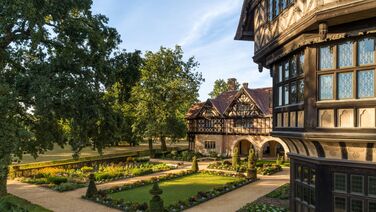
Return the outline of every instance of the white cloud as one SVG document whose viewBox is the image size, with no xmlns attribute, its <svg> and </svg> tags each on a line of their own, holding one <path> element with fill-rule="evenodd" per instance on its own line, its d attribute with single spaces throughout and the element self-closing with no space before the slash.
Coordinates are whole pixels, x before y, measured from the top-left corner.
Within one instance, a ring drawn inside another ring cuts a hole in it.
<svg viewBox="0 0 376 212">
<path fill-rule="evenodd" d="M 179 43 L 179 45 L 183 46 L 187 46 L 193 43 L 207 33 L 210 28 L 210 26 L 215 20 L 233 12 L 238 10 L 240 3 L 241 5 L 241 0 L 226 0 L 228 1 L 223 1 L 219 4 L 214 6 L 208 7 L 204 14 L 196 21 L 191 29 L 188 33 Z"/>
</svg>

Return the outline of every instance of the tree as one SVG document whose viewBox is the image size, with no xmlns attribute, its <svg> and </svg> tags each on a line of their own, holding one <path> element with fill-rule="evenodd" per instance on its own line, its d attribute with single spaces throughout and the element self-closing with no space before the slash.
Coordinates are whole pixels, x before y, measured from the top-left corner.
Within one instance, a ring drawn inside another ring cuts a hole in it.
<svg viewBox="0 0 376 212">
<path fill-rule="evenodd" d="M 107 26 L 108 19 L 102 15 L 94 15 L 91 11 L 92 0 L 68 1 L 52 0 L 48 1 L 38 0 L 23 1 L 19 0 L 4 0 L 1 5 L 0 24 L 0 130 L 0 197 L 7 194 L 6 184 L 8 173 L 8 167 L 13 157 L 21 158 L 24 153 L 29 153 L 35 156 L 53 148 L 54 143 L 61 145 L 70 144 L 76 158 L 84 146 L 90 145 L 101 153 L 103 148 L 116 143 L 120 139 L 117 135 L 118 125 L 116 121 L 117 113 L 112 108 L 113 103 L 106 100 L 106 92 L 113 83 L 115 76 L 111 60 L 120 42 L 120 37 L 115 29 Z"/>
<path fill-rule="evenodd" d="M 116 55 L 112 60 L 112 64 L 113 68 L 116 72 L 115 74 L 116 76 L 115 81 L 107 93 L 107 97 L 110 102 L 113 102 L 113 110 L 117 112 L 117 121 L 119 128 L 118 132 L 121 134 L 117 135 L 120 137 L 122 141 L 126 141 L 131 145 L 136 145 L 140 140 L 132 130 L 132 125 L 134 121 L 135 117 L 134 118 L 135 113 L 134 108 L 135 102 L 131 102 L 131 92 L 133 87 L 139 82 L 141 73 L 140 69 L 143 63 L 143 59 L 140 51 L 136 50 L 135 52 L 128 53 L 124 51 Z"/>
<path fill-rule="evenodd" d="M 161 47 L 159 51 L 154 53 L 150 51 L 146 52 L 144 64 L 141 70 L 141 78 L 132 91 L 132 95 L 133 101 L 138 103 L 135 106 L 135 122 L 133 125 L 133 130 L 139 137 L 148 138 L 150 146 L 153 139 L 158 138 L 161 142 L 162 150 L 166 150 L 166 138 L 176 139 L 186 136 L 186 127 L 184 117 L 185 113 L 193 103 L 197 101 L 199 87 L 203 81 L 201 74 L 195 71 L 198 65 L 193 56 L 186 61 L 183 60 L 183 51 L 178 45 L 174 49 L 170 49 Z"/>
<path fill-rule="evenodd" d="M 224 79 L 219 79 L 214 82 L 213 92 L 212 90 L 209 94 L 210 98 L 214 99 L 215 98 L 219 95 L 224 92 L 229 91 L 228 84 Z M 235 87 L 237 91 L 241 85 L 237 82 L 235 82 Z"/>
</svg>

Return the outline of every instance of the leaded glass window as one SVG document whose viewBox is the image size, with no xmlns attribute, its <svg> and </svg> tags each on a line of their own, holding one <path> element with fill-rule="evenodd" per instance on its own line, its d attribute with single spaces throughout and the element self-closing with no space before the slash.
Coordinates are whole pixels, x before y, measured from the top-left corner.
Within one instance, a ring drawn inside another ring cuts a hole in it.
<svg viewBox="0 0 376 212">
<path fill-rule="evenodd" d="M 279 81 L 277 82 L 282 82 L 283 78 L 283 66 L 282 65 L 278 65 L 278 77 Z"/>
<path fill-rule="evenodd" d="M 352 199 L 351 202 L 351 212 L 364 212 L 363 207 L 363 202 L 362 200 Z"/>
<path fill-rule="evenodd" d="M 269 21 L 273 20 L 273 8 L 274 0 L 269 0 Z"/>
<path fill-rule="evenodd" d="M 340 197 L 335 197 L 334 206 L 334 212 L 346 212 L 346 198 Z"/>
<path fill-rule="evenodd" d="M 289 87 L 290 86 L 286 85 L 284 87 L 284 104 L 287 105 L 290 103 L 289 100 Z"/>
<path fill-rule="evenodd" d="M 321 75 L 320 78 L 319 82 L 320 86 L 320 100 L 326 100 L 333 99 L 333 75 Z"/>
<path fill-rule="evenodd" d="M 275 3 L 274 7 L 275 5 L 275 16 L 278 16 L 280 11 L 279 10 L 279 0 L 274 0 L 274 5 Z"/>
<path fill-rule="evenodd" d="M 369 202 L 369 207 L 368 211 L 371 212 L 375 212 L 376 210 L 376 202 Z"/>
<path fill-rule="evenodd" d="M 371 195 L 376 196 L 376 177 L 369 177 L 368 180 L 368 194 Z"/>
<path fill-rule="evenodd" d="M 358 42 L 358 64 L 361 65 L 373 64 L 374 63 L 374 59 L 375 43 L 374 39 L 370 38 L 364 38 Z"/>
<path fill-rule="evenodd" d="M 302 53 L 298 55 L 298 72 L 299 76 L 301 74 L 303 74 L 304 70 L 304 53 Z"/>
<path fill-rule="evenodd" d="M 297 86 L 296 82 L 292 82 L 291 84 L 290 91 L 290 95 L 291 97 L 290 102 L 293 104 L 297 102 Z"/>
<path fill-rule="evenodd" d="M 347 179 L 346 181 L 347 176 L 345 174 L 335 173 L 334 176 L 334 190 L 336 191 L 345 192 L 348 190 L 346 189 Z"/>
<path fill-rule="evenodd" d="M 348 67 L 353 66 L 353 42 L 349 41 L 338 45 L 338 65 L 340 68 L 344 67 Z"/>
<path fill-rule="evenodd" d="M 289 65 L 289 61 L 286 61 L 284 64 L 284 78 L 285 80 L 289 79 L 289 70 L 290 72 L 289 68 L 290 66 Z"/>
<path fill-rule="evenodd" d="M 285 9 L 287 6 L 287 0 L 280 0 L 281 10 Z"/>
<path fill-rule="evenodd" d="M 338 76 L 338 98 L 341 99 L 352 98 L 353 96 L 353 73 L 351 72 L 349 73 L 339 73 Z"/>
<path fill-rule="evenodd" d="M 321 47 L 320 50 L 320 69 L 329 69 L 333 68 L 333 50 L 331 46 L 326 46 L 328 47 Z"/>
<path fill-rule="evenodd" d="M 361 98 L 374 97 L 374 82 L 375 84 L 374 75 L 374 70 L 369 70 L 365 71 L 359 71 L 358 73 L 358 77 L 357 81 L 358 81 L 357 85 L 358 97 Z"/>
<path fill-rule="evenodd" d="M 363 181 L 364 177 L 360 175 L 351 175 L 351 182 L 350 180 L 351 188 L 351 193 L 356 193 L 363 194 L 364 192 L 364 183 Z"/>
<path fill-rule="evenodd" d="M 292 58 L 290 63 L 291 77 L 295 77 L 297 74 L 297 67 L 296 58 L 295 54 Z"/>
<path fill-rule="evenodd" d="M 282 106 L 283 102 L 283 94 L 282 87 L 281 85 L 278 89 L 278 105 L 281 106 Z"/>
<path fill-rule="evenodd" d="M 298 102 L 303 102 L 304 100 L 304 82 L 303 80 L 299 80 L 298 83 L 297 87 L 298 91 L 297 94 L 298 92 L 297 96 L 298 94 Z"/>
</svg>

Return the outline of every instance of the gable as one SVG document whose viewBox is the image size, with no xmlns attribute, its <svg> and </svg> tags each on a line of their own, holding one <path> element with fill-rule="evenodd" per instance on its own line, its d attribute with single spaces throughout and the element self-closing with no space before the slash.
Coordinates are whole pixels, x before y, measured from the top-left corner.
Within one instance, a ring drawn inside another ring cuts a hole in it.
<svg viewBox="0 0 376 212">
<path fill-rule="evenodd" d="M 198 117 L 209 118 L 213 117 L 217 117 L 221 115 L 218 112 L 209 101 L 200 109 L 202 110 L 198 113 Z"/>
<path fill-rule="evenodd" d="M 263 114 L 256 104 L 250 97 L 249 95 L 244 92 L 241 92 L 239 96 L 236 98 L 234 100 L 230 105 L 226 111 L 225 115 L 229 116 L 230 117 L 244 117 L 259 116 Z"/>
</svg>

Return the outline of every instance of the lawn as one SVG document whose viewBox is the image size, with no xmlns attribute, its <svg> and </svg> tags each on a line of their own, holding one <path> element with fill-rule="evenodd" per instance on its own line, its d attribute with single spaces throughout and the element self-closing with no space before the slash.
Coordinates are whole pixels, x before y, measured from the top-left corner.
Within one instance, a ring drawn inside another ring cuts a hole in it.
<svg viewBox="0 0 376 212">
<path fill-rule="evenodd" d="M 0 199 L 0 211 L 17 211 L 36 212 L 52 212 L 40 206 L 33 204 L 28 201 L 12 195 L 8 195 Z"/>
<path fill-rule="evenodd" d="M 40 154 L 38 158 L 34 159 L 30 154 L 24 154 L 21 162 L 22 164 L 26 163 L 30 163 L 48 161 L 54 161 L 68 159 L 72 159 L 72 151 L 70 146 L 66 146 L 63 148 L 55 144 L 53 150 L 47 151 L 43 154 Z M 106 148 L 102 151 L 104 155 L 112 154 L 127 153 L 136 151 L 147 150 L 149 146 L 146 144 L 142 144 L 135 147 L 126 146 L 112 147 Z M 79 157 L 86 157 L 99 156 L 98 152 L 93 150 L 89 147 L 82 149 Z M 184 142 L 168 145 L 168 147 L 184 147 L 182 148 L 188 147 L 188 143 Z M 159 149 L 161 145 L 154 145 L 154 148 Z"/>
<path fill-rule="evenodd" d="M 164 202 L 165 206 L 177 203 L 179 201 L 186 201 L 190 197 L 195 195 L 201 191 L 205 192 L 213 189 L 213 188 L 220 187 L 227 183 L 232 182 L 239 180 L 238 178 L 223 176 L 210 175 L 208 174 L 201 173 L 197 174 L 191 175 L 172 180 L 166 181 L 159 184 L 160 188 L 163 190 L 163 194 L 161 196 Z M 124 191 L 111 194 L 109 196 L 114 199 L 122 199 L 125 201 L 129 201 L 141 203 L 146 202 L 148 203 L 151 198 L 150 191 L 153 185 L 148 185 Z"/>
</svg>

